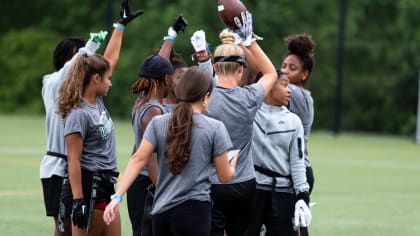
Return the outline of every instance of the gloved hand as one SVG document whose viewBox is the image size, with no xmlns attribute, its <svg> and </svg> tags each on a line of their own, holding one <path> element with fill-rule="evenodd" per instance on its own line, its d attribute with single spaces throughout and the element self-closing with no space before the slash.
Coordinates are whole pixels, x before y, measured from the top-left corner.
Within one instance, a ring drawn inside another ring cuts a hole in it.
<svg viewBox="0 0 420 236">
<path fill-rule="evenodd" d="M 253 30 L 253 24 L 252 13 L 251 13 L 247 11 L 245 12 L 241 12 L 242 21 L 237 17 L 234 18 L 235 23 L 238 28 L 239 29 L 235 32 L 241 37 L 242 40 L 242 44 L 245 46 L 249 46 L 252 42 Z"/>
<path fill-rule="evenodd" d="M 311 213 L 310 209 L 307 204 L 304 200 L 301 199 L 297 201 L 295 205 L 294 220 L 294 226 L 295 228 L 300 227 L 308 227 L 311 221 L 312 216 Z"/>
<path fill-rule="evenodd" d="M 131 13 L 128 0 L 121 0 L 121 6 L 120 4 L 121 9 L 120 13 L 120 17 L 118 20 L 118 22 L 124 25 L 126 25 L 135 18 L 140 15 L 143 14 L 144 11 L 143 10 L 139 10 L 132 13 Z"/>
<path fill-rule="evenodd" d="M 202 51 L 207 50 L 207 44 L 205 34 L 206 33 L 202 30 L 198 30 L 192 35 L 191 39 L 191 43 L 195 50 L 195 52 L 199 52 Z"/>
<path fill-rule="evenodd" d="M 179 15 L 179 16 L 175 18 L 171 27 L 169 27 L 168 31 L 168 35 L 173 37 L 176 38 L 179 32 L 184 32 L 188 24 L 188 23 L 185 18 L 181 15 Z"/>
<path fill-rule="evenodd" d="M 97 33 L 90 33 L 90 40 L 93 41 L 98 44 L 98 46 L 104 41 L 108 32 L 106 31 L 101 31 Z"/>
<path fill-rule="evenodd" d="M 82 198 L 80 199 L 73 199 L 72 214 L 72 219 L 73 225 L 77 226 L 79 228 L 83 229 L 87 228 L 88 220 L 88 208 L 86 203 L 84 199 Z"/>
</svg>

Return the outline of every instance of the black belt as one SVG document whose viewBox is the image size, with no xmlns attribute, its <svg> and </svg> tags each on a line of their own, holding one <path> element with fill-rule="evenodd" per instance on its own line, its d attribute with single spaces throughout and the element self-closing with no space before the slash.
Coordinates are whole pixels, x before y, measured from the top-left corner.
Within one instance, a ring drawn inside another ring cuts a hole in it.
<svg viewBox="0 0 420 236">
<path fill-rule="evenodd" d="M 46 154 L 47 155 L 56 157 L 61 158 L 67 161 L 67 156 L 63 154 L 50 151 L 47 151 Z"/>
<path fill-rule="evenodd" d="M 277 182 L 276 177 L 280 177 L 285 178 L 290 180 L 290 186 L 292 186 L 292 181 L 291 176 L 286 176 L 279 173 L 266 168 L 260 166 L 254 165 L 254 169 L 259 172 L 267 176 L 272 177 L 272 182 L 273 192 Z"/>
</svg>

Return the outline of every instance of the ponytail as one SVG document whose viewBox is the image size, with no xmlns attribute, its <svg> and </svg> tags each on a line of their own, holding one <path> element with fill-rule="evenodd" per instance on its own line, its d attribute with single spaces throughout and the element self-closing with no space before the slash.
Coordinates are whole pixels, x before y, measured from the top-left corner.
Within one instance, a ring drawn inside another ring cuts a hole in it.
<svg viewBox="0 0 420 236">
<path fill-rule="evenodd" d="M 165 156 L 166 156 L 169 168 L 172 174 L 176 175 L 180 174 L 189 160 L 190 156 L 190 151 L 191 133 L 194 121 L 193 120 L 193 110 L 190 104 L 181 100 L 176 106 L 173 111 L 172 118 L 169 125 L 168 139 L 165 151 Z"/>
</svg>

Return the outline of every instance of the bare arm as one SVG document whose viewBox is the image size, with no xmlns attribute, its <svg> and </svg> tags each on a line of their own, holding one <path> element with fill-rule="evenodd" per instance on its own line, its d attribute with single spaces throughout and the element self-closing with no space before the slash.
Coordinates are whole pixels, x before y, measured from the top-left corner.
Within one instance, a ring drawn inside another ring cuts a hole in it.
<svg viewBox="0 0 420 236">
<path fill-rule="evenodd" d="M 256 42 L 252 42 L 250 46 L 249 45 L 249 50 L 252 54 L 255 59 L 255 61 L 259 62 L 258 64 L 261 71 L 263 75 L 261 79 L 257 82 L 262 84 L 264 88 L 264 97 L 269 93 L 274 84 L 277 80 L 277 74 L 274 66 L 271 61 L 268 57 Z"/>
<path fill-rule="evenodd" d="M 126 167 L 124 171 L 124 175 L 121 182 L 119 184 L 117 189 L 116 194 L 120 196 L 123 196 L 134 181 L 138 175 L 139 171 L 145 166 L 148 160 L 154 149 L 153 144 L 148 141 L 143 139 L 137 151 L 133 154 Z M 114 220 L 119 209 L 120 200 L 116 199 L 112 199 L 110 203 L 107 206 L 103 214 L 103 219 L 108 226 L 113 220 Z"/>
<path fill-rule="evenodd" d="M 81 137 L 80 133 L 71 133 L 65 137 L 65 139 L 68 151 L 68 168 L 70 185 L 72 190 L 73 199 L 79 199 L 83 198 L 82 183 L 82 179 L 80 162 L 82 157 L 83 141 L 82 137 Z"/>
<path fill-rule="evenodd" d="M 118 187 L 116 193 L 121 196 L 125 194 L 126 192 L 138 175 L 139 171 L 146 165 L 154 149 L 154 146 L 147 140 L 143 139 L 140 144 L 139 148 L 137 150 L 132 156 L 127 165 L 124 171 L 124 175 L 121 182 Z"/>
<path fill-rule="evenodd" d="M 237 161 L 238 154 L 236 153 L 235 157 L 232 160 L 230 164 L 228 161 L 228 152 L 226 151 L 214 158 L 215 165 L 218 178 L 220 182 L 225 183 L 230 181 L 234 178 L 235 174 L 235 169 Z"/>
<path fill-rule="evenodd" d="M 110 64 L 111 72 L 112 72 L 114 68 L 118 61 L 123 38 L 124 30 L 119 29 L 115 28 L 112 34 L 105 51 L 104 53 L 104 57 L 108 60 Z M 122 26 L 124 25 L 117 23 L 118 24 Z"/>
<path fill-rule="evenodd" d="M 256 75 L 261 71 L 259 67 L 259 65 L 255 58 L 248 48 L 244 46 L 241 44 L 238 45 L 243 49 L 245 57 L 247 62 L 248 68 L 249 69 L 251 73 L 253 78 L 255 79 Z M 249 84 L 251 84 L 255 81 L 248 81 Z"/>
<path fill-rule="evenodd" d="M 174 42 L 172 40 L 168 39 L 166 39 L 163 44 L 159 52 L 159 55 L 165 58 L 169 59 Z"/>
</svg>

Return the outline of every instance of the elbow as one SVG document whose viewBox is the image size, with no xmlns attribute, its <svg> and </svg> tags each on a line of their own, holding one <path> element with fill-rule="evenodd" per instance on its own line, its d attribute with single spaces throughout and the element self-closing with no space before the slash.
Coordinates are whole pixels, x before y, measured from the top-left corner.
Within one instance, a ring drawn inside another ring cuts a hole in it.
<svg viewBox="0 0 420 236">
<path fill-rule="evenodd" d="M 225 183 L 229 182 L 234 179 L 235 175 L 235 171 L 233 169 L 229 174 L 219 175 L 218 174 L 218 178 L 221 183 Z"/>
</svg>

